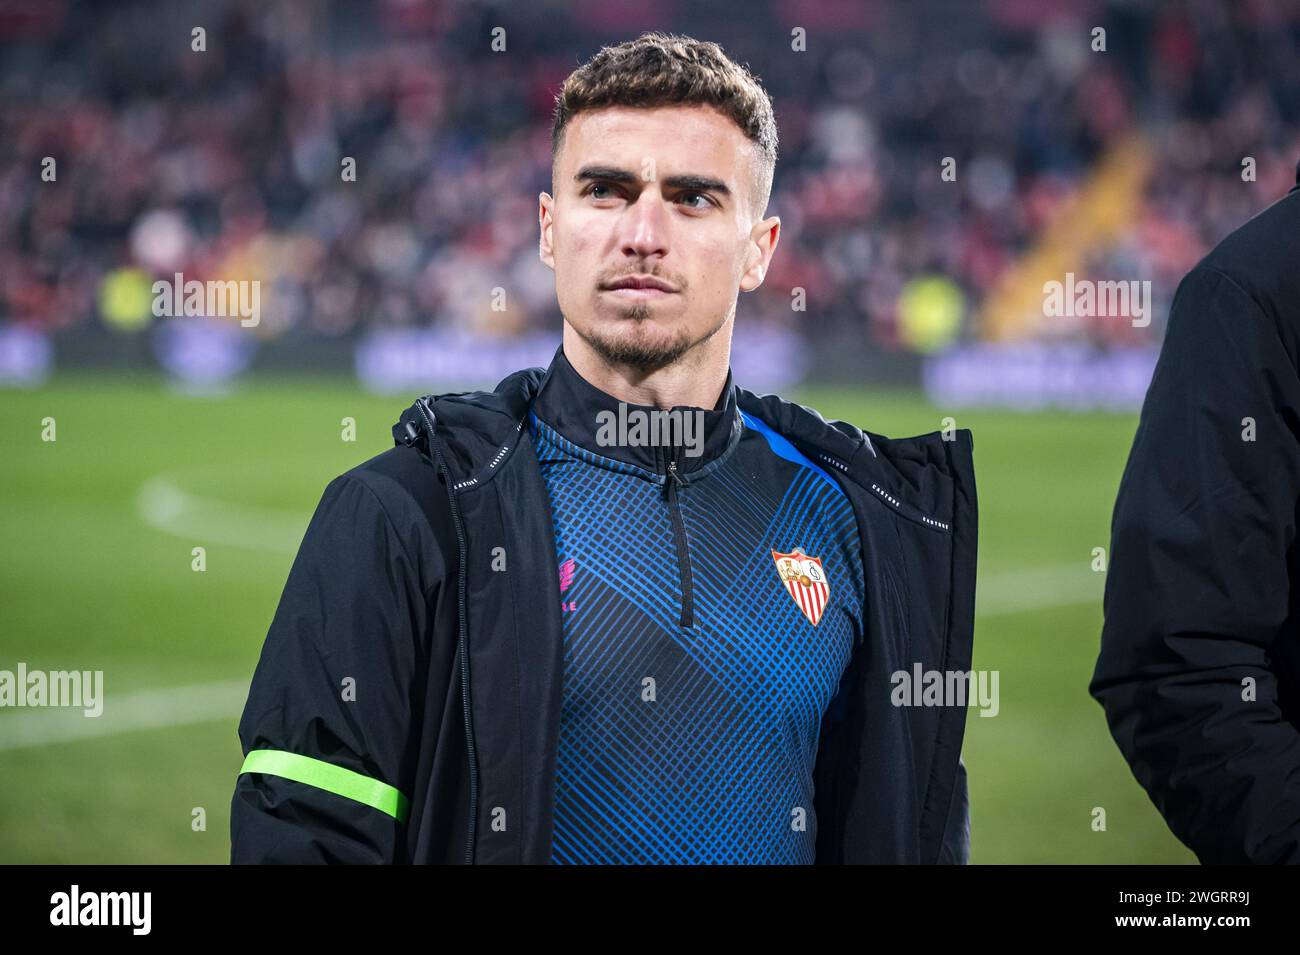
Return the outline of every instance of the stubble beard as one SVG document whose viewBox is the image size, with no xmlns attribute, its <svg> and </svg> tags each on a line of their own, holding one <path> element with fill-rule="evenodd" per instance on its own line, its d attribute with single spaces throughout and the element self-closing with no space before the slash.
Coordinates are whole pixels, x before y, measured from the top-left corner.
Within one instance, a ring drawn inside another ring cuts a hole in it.
<svg viewBox="0 0 1300 955">
<path fill-rule="evenodd" d="M 646 336 L 630 335 L 606 336 L 595 330 L 585 330 L 574 326 L 576 332 L 607 365 L 633 368 L 642 373 L 649 373 L 676 363 L 690 350 L 713 337 L 726 323 L 725 317 L 700 338 L 692 340 L 688 329 L 680 328 L 673 335 L 649 340 Z M 637 303 L 622 309 L 620 322 L 640 324 L 650 319 L 651 305 L 644 303 Z"/>
</svg>

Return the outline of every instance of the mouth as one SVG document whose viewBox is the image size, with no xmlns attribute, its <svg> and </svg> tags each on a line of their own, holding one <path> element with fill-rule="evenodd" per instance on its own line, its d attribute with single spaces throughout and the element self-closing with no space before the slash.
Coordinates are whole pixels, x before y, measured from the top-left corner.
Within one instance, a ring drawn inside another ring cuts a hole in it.
<svg viewBox="0 0 1300 955">
<path fill-rule="evenodd" d="M 651 276 L 634 275 L 621 278 L 604 287 L 603 291 L 616 297 L 630 299 L 653 299 L 662 298 L 672 294 L 676 294 L 676 290 L 669 284 Z"/>
</svg>

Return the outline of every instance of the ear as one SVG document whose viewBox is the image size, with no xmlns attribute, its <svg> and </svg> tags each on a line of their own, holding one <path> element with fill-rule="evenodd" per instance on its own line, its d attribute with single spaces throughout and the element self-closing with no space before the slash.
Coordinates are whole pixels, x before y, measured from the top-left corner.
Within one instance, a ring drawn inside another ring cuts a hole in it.
<svg viewBox="0 0 1300 955">
<path fill-rule="evenodd" d="M 555 266 L 553 252 L 553 238 L 552 233 L 554 200 L 549 194 L 543 191 L 539 195 L 539 259 L 554 272 Z"/>
<path fill-rule="evenodd" d="M 740 287 L 741 291 L 753 291 L 762 284 L 779 241 L 780 227 L 780 217 L 773 216 L 756 223 L 751 231 L 746 260 L 746 269 L 741 278 Z"/>
</svg>

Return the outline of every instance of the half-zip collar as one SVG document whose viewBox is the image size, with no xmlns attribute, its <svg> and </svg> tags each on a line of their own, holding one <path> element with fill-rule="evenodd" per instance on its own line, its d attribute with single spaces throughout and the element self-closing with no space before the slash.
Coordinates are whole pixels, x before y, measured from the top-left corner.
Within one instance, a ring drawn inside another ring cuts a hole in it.
<svg viewBox="0 0 1300 955">
<path fill-rule="evenodd" d="M 737 443 L 745 426 L 737 408 L 737 398 L 730 368 L 721 394 L 713 410 L 680 405 L 669 409 L 623 402 L 589 383 L 574 368 L 559 348 L 533 406 L 533 413 L 562 437 L 589 452 L 666 478 L 672 469 L 682 478 L 724 457 Z"/>
</svg>

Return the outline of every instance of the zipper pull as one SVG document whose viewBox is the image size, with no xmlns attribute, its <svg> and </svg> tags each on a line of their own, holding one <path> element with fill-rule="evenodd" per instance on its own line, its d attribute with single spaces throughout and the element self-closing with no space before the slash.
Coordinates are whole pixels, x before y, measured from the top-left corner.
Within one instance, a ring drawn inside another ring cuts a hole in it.
<svg viewBox="0 0 1300 955">
<path fill-rule="evenodd" d="M 664 483 L 664 497 L 671 502 L 676 500 L 676 490 L 684 484 L 680 476 L 677 471 L 677 462 L 674 460 L 669 460 L 667 468 L 666 479 Z"/>
</svg>

